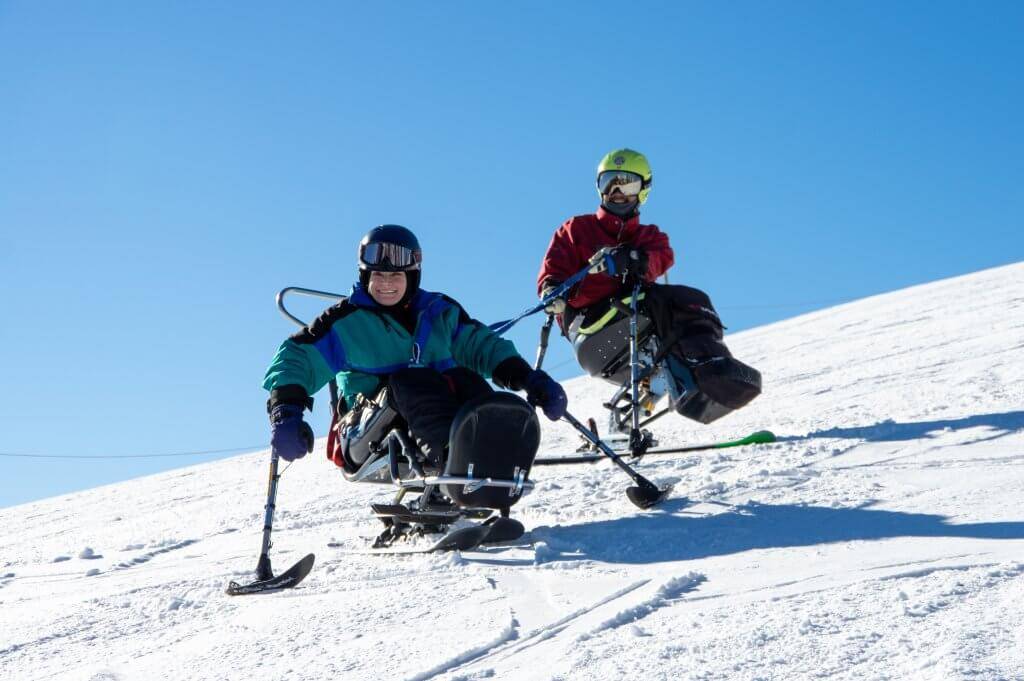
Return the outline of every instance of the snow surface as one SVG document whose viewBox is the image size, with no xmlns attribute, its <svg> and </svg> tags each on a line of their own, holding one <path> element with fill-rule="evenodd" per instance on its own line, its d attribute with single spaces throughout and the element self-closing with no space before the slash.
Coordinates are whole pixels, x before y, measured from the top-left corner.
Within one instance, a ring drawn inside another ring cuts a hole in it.
<svg viewBox="0 0 1024 681">
<path fill-rule="evenodd" d="M 440 555 L 369 556 L 327 546 L 332 540 L 355 551 L 379 530 L 367 504 L 389 498 L 388 486 L 347 484 L 319 450 L 286 470 L 281 480 L 272 556 L 279 572 L 310 551 L 317 553 L 315 569 L 299 588 L 268 595 L 228 598 L 225 583 L 251 580 L 260 543 L 268 454 L 261 452 L 0 510 L 0 679 L 590 679 L 1024 679 L 1024 510 L 1024 267 L 1021 263 L 858 301 L 732 336 L 730 347 L 764 374 L 766 392 L 749 407 L 708 426 L 668 416 L 653 428 L 664 446 L 734 437 L 767 427 L 781 437 L 777 444 L 644 459 L 638 469 L 656 481 L 676 481 L 676 493 L 659 509 L 641 513 L 623 495 L 630 481 L 610 464 L 536 468 L 537 489 L 514 510 L 531 531 L 532 545 Z M 572 410 L 580 417 L 600 414 L 607 385 L 582 377 L 568 382 Z M 542 455 L 571 454 L 578 439 L 564 424 L 545 423 Z"/>
</svg>

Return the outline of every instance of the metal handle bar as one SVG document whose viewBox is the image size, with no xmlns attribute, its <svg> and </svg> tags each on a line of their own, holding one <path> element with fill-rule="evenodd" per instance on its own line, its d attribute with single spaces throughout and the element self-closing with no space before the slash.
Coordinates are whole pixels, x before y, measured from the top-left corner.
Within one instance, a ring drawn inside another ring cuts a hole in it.
<svg viewBox="0 0 1024 681">
<path fill-rule="evenodd" d="M 291 286 L 283 289 L 276 294 L 276 301 L 279 311 L 288 319 L 301 327 L 306 327 L 306 322 L 292 314 L 286 309 L 284 302 L 285 296 L 290 293 L 294 293 L 314 297 L 319 297 L 328 299 L 339 300 L 345 297 L 344 295 L 331 292 L 317 290 L 300 287 Z"/>
<path fill-rule="evenodd" d="M 335 300 L 343 299 L 345 295 L 324 291 L 293 286 L 282 289 L 276 296 L 276 301 L 278 309 L 285 317 L 299 326 L 304 328 L 307 324 L 304 321 L 292 314 L 287 310 L 284 303 L 284 299 L 287 294 L 293 292 L 298 294 Z M 329 383 L 329 390 L 331 410 L 332 414 L 337 413 L 338 401 L 338 391 L 336 379 L 332 379 Z"/>
</svg>

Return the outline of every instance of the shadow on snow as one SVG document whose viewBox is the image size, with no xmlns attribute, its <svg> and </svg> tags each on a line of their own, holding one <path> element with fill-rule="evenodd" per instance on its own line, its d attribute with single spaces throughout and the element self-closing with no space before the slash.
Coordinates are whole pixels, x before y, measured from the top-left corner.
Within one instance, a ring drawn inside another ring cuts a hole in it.
<svg viewBox="0 0 1024 681">
<path fill-rule="evenodd" d="M 994 440 L 1024 429 L 1024 410 L 1003 413 L 982 414 L 956 419 L 952 419 L 905 423 L 899 423 L 892 420 L 886 420 L 871 426 L 838 428 L 816 431 L 804 436 L 784 436 L 777 439 L 781 442 L 793 442 L 816 438 L 833 438 L 858 439 L 870 442 L 889 441 L 903 441 L 933 437 L 946 429 L 956 431 L 979 427 L 986 427 L 997 431 L 990 436 L 981 438 L 977 441 Z"/>
<path fill-rule="evenodd" d="M 1024 539 L 1024 522 L 990 522 L 967 524 L 950 524 L 944 516 L 870 509 L 869 505 L 847 509 L 800 505 L 772 505 L 753 503 L 729 507 L 726 513 L 705 516 L 687 515 L 685 509 L 688 502 L 681 499 L 664 502 L 664 511 L 569 526 L 540 526 L 530 533 L 536 541 L 543 541 L 560 556 L 552 555 L 549 560 L 567 560 L 580 559 L 633 564 L 688 560 L 738 553 L 750 550 L 807 546 L 840 542 L 877 540 L 901 537 L 951 537 L 989 539 Z"/>
</svg>

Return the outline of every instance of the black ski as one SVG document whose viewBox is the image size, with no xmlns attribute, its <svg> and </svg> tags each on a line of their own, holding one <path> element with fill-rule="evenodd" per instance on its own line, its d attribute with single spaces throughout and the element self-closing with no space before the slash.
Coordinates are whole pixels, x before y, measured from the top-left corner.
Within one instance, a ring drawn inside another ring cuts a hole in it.
<svg viewBox="0 0 1024 681">
<path fill-rule="evenodd" d="M 489 509 L 469 509 L 452 507 L 448 510 L 434 509 L 423 510 L 413 509 L 401 504 L 391 504 L 375 503 L 370 505 L 375 516 L 382 519 L 391 519 L 395 521 L 409 524 L 418 523 L 430 525 L 435 524 L 450 524 L 461 518 L 474 519 L 485 519 L 494 512 Z"/>
<path fill-rule="evenodd" d="M 297 586 L 310 572 L 316 559 L 313 553 L 307 555 L 282 574 L 266 579 L 243 585 L 231 580 L 226 590 L 226 594 L 234 596 L 270 592 Z"/>
<path fill-rule="evenodd" d="M 403 555 L 422 554 L 458 550 L 462 551 L 474 549 L 481 543 L 488 533 L 488 529 L 481 525 L 475 525 L 448 533 L 431 544 L 423 546 L 413 546 L 389 544 L 361 549 L 345 549 L 344 553 L 364 555 Z M 339 547 L 339 543 L 328 543 L 329 547 Z"/>
<path fill-rule="evenodd" d="M 445 535 L 431 544 L 424 546 L 405 546 L 392 544 L 364 549 L 346 550 L 345 553 L 367 555 L 406 555 L 432 553 L 457 550 L 469 551 L 484 545 L 512 542 L 522 537 L 525 532 L 524 526 L 515 519 L 500 517 L 492 517 L 485 523 L 456 530 Z M 340 547 L 338 543 L 329 543 L 329 547 Z"/>
<path fill-rule="evenodd" d="M 511 542 L 519 539 L 525 534 L 525 527 L 517 520 L 511 518 L 498 516 L 488 519 L 484 524 L 488 529 L 487 536 L 482 540 L 481 544 L 493 544 Z"/>
</svg>

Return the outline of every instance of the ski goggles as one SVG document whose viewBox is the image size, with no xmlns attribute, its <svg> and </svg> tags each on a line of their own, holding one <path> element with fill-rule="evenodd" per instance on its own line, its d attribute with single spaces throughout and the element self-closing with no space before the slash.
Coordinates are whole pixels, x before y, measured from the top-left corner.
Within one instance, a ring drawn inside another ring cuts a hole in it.
<svg viewBox="0 0 1024 681">
<path fill-rule="evenodd" d="M 378 268 L 396 270 L 419 270 L 422 258 L 421 251 L 408 248 L 395 243 L 377 242 L 362 246 L 360 252 L 360 260 L 362 264 L 370 268 Z"/>
<path fill-rule="evenodd" d="M 624 171 L 606 171 L 599 174 L 597 178 L 597 187 L 601 195 L 609 195 L 616 190 L 627 196 L 638 196 L 644 186 L 644 182 L 643 177 L 635 173 Z"/>
</svg>

